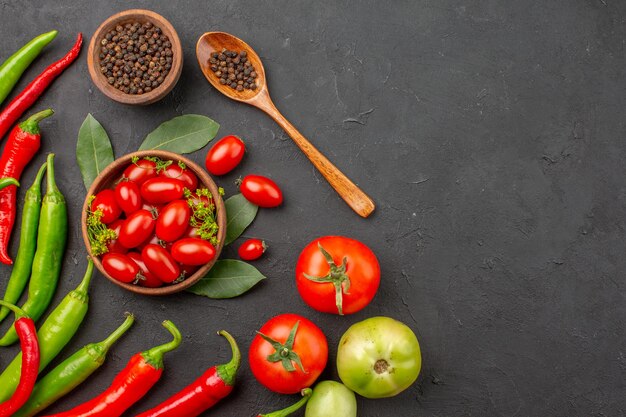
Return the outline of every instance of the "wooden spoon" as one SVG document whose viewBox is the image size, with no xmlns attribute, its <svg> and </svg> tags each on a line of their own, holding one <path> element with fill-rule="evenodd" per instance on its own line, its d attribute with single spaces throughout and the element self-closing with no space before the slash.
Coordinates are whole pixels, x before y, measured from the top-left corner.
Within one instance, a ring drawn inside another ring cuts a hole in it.
<svg viewBox="0 0 626 417">
<path fill-rule="evenodd" d="M 264 69 L 261 60 L 254 50 L 242 40 L 232 35 L 222 32 L 207 32 L 199 38 L 196 48 L 196 54 L 201 69 L 208 81 L 219 91 L 231 99 L 249 104 L 262 110 L 275 120 L 289 135 L 309 159 L 350 207 L 362 217 L 367 217 L 375 210 L 374 202 L 323 155 L 279 112 L 272 101 L 268 91 Z M 228 86 L 219 83 L 219 79 L 210 68 L 209 60 L 211 52 L 221 52 L 225 49 L 239 52 L 246 51 L 248 59 L 254 67 L 257 74 L 256 83 L 258 87 L 254 90 L 237 91 Z"/>
</svg>

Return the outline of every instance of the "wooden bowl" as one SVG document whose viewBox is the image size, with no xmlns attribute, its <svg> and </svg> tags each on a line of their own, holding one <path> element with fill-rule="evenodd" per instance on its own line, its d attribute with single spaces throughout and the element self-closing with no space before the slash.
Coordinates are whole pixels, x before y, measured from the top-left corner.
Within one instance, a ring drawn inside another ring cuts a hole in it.
<svg viewBox="0 0 626 417">
<path fill-rule="evenodd" d="M 104 94 L 117 102 L 133 105 L 145 105 L 153 103 L 161 99 L 171 91 L 181 75 L 183 60 L 183 53 L 180 40 L 172 25 L 162 16 L 152 11 L 140 9 L 130 9 L 111 16 L 100 25 L 91 38 L 87 58 L 89 73 L 96 87 Z M 107 78 L 100 72 L 99 57 L 101 42 L 105 35 L 116 26 L 135 22 L 143 24 L 149 22 L 162 29 L 163 33 L 168 37 L 172 45 L 172 66 L 163 83 L 152 91 L 139 95 L 133 95 L 125 93 L 108 84 Z"/>
<path fill-rule="evenodd" d="M 134 293 L 150 295 L 165 295 L 179 292 L 193 285 L 205 275 L 218 259 L 223 247 L 226 234 L 226 226 L 227 220 L 225 206 L 215 183 L 211 178 L 200 166 L 188 159 L 178 154 L 165 151 L 150 150 L 131 153 L 117 159 L 105 168 L 96 178 L 89 189 L 82 210 L 81 220 L 82 234 L 88 252 L 99 271 L 113 283 Z M 95 195 L 100 191 L 112 187 L 121 177 L 124 170 L 135 156 L 140 158 L 148 156 L 155 156 L 165 160 L 181 161 L 198 176 L 199 185 L 204 185 L 212 193 L 217 212 L 218 236 L 219 243 L 215 248 L 216 252 L 214 260 L 198 269 L 195 273 L 179 283 L 156 288 L 149 288 L 120 282 L 112 277 L 104 270 L 99 256 L 93 256 L 87 232 L 86 222 L 90 196 Z"/>
</svg>

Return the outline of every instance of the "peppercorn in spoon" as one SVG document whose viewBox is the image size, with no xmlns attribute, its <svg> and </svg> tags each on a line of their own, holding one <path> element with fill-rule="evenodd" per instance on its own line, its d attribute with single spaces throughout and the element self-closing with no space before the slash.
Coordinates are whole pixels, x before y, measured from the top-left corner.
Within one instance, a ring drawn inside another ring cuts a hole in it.
<svg viewBox="0 0 626 417">
<path fill-rule="evenodd" d="M 219 91 L 231 99 L 249 104 L 262 110 L 275 120 L 289 135 L 330 184 L 356 213 L 363 217 L 368 217 L 374 210 L 375 206 L 373 201 L 322 154 L 279 112 L 272 101 L 267 87 L 264 69 L 260 58 L 252 48 L 239 38 L 224 32 L 207 32 L 199 38 L 196 48 L 196 54 L 201 69 L 208 81 Z"/>
</svg>

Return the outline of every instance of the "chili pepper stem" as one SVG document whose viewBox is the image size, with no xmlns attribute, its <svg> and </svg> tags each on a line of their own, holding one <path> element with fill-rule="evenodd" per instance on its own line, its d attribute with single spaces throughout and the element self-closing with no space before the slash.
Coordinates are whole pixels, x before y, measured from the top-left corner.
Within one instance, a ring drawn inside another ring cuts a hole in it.
<svg viewBox="0 0 626 417">
<path fill-rule="evenodd" d="M 133 325 L 134 321 L 134 315 L 131 313 L 126 313 L 126 318 L 124 322 L 112 333 L 108 337 L 102 341 L 98 343 L 99 347 L 104 351 L 108 351 L 113 344 L 122 336 L 124 335 L 129 328 Z"/>
<path fill-rule="evenodd" d="M 55 180 L 54 161 L 55 153 L 50 153 L 47 157 L 47 174 L 46 176 L 47 194 L 56 191 L 58 192 L 58 188 Z"/>
<path fill-rule="evenodd" d="M 301 391 L 302 398 L 296 403 L 286 408 L 266 414 L 259 415 L 258 417 L 286 417 L 290 415 L 301 408 L 305 404 L 307 403 L 310 398 L 312 394 L 312 389 L 306 388 Z"/>
<path fill-rule="evenodd" d="M 87 269 L 81 282 L 76 288 L 73 292 L 83 293 L 87 293 L 93 274 L 94 265 L 92 260 L 88 258 L 88 262 Z"/>
<path fill-rule="evenodd" d="M 40 133 L 39 122 L 44 119 L 53 115 L 54 111 L 51 109 L 47 109 L 34 114 L 24 121 L 19 124 L 20 129 L 26 133 L 35 134 L 35 135 Z"/>
<path fill-rule="evenodd" d="M 152 348 L 141 353 L 144 359 L 156 369 L 161 369 L 163 366 L 163 358 L 164 354 L 177 348 L 182 343 L 182 336 L 180 332 L 173 322 L 166 320 L 161 323 L 173 336 L 173 340 L 169 342 Z"/>
<path fill-rule="evenodd" d="M 5 178 L 0 178 L 0 189 L 4 188 L 11 185 L 18 186 L 20 186 L 20 184 L 15 178 L 9 177 L 3 177 Z"/>
<path fill-rule="evenodd" d="M 14 312 L 16 316 L 16 320 L 23 317 L 29 317 L 26 312 L 25 313 L 22 309 L 15 305 L 4 301 L 0 299 L 0 306 L 2 306 Z"/>
<path fill-rule="evenodd" d="M 232 359 L 228 363 L 216 366 L 217 372 L 226 385 L 234 386 L 235 378 L 236 374 L 241 362 L 241 354 L 237 344 L 234 338 L 225 330 L 221 330 L 216 333 L 226 338 L 231 347 L 232 353 Z"/>
</svg>

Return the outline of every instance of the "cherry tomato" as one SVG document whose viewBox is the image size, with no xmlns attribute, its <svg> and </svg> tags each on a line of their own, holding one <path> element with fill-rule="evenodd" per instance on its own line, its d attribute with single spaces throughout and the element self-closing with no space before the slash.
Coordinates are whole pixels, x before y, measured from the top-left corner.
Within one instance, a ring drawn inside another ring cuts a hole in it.
<svg viewBox="0 0 626 417">
<path fill-rule="evenodd" d="M 248 201 L 258 206 L 268 208 L 279 206 L 283 201 L 283 197 L 282 192 L 276 183 L 269 178 L 258 175 L 249 175 L 244 177 L 240 186 L 240 191 Z"/>
<path fill-rule="evenodd" d="M 194 238 L 199 237 L 198 232 L 199 229 L 190 225 L 187 228 L 181 237 L 182 238 Z"/>
<path fill-rule="evenodd" d="M 118 238 L 109 241 L 107 245 L 108 253 L 120 253 L 124 254 L 129 250 L 120 243 Z M 125 221 L 121 219 L 119 219 L 108 225 L 108 228 L 114 231 L 119 238 L 119 234 L 121 227 L 124 222 Z"/>
<path fill-rule="evenodd" d="M 204 265 L 214 259 L 216 253 L 215 249 L 211 243 L 205 240 L 198 238 L 186 238 L 176 241 L 173 245 L 171 251 L 173 258 L 181 264 L 192 265 Z"/>
<path fill-rule="evenodd" d="M 142 184 L 140 189 L 140 193 L 142 197 L 146 202 L 154 204 L 163 204 L 168 203 L 174 200 L 180 199 L 183 195 L 184 184 L 181 180 L 170 178 L 159 177 L 155 178 L 149 179 Z"/>
<path fill-rule="evenodd" d="M 191 214 L 191 209 L 186 200 L 175 200 L 166 205 L 159 214 L 156 225 L 156 236 L 161 239 L 167 242 L 172 242 L 181 237 L 185 232 L 189 225 L 189 221 Z"/>
<path fill-rule="evenodd" d="M 118 237 L 119 242 L 124 246 L 128 248 L 135 248 L 149 238 L 152 233 L 153 233 L 156 221 L 153 217 L 152 213 L 146 210 L 141 209 L 130 215 L 124 222 L 121 227 Z"/>
<path fill-rule="evenodd" d="M 143 279 L 138 279 L 138 285 L 149 288 L 154 288 L 161 287 L 164 283 L 160 280 L 153 274 L 149 271 L 143 260 L 141 256 L 138 252 L 128 252 L 127 255 L 129 257 L 138 265 Z"/>
<path fill-rule="evenodd" d="M 255 260 L 261 257 L 267 248 L 265 242 L 259 239 L 248 239 L 239 246 L 238 251 L 239 257 L 243 260 L 250 261 Z"/>
<path fill-rule="evenodd" d="M 117 219 L 121 214 L 122 211 L 116 201 L 114 191 L 110 189 L 105 189 L 96 194 L 91 204 L 91 211 L 101 210 L 103 214 L 101 221 L 102 223 L 107 224 L 111 223 Z"/>
<path fill-rule="evenodd" d="M 245 143 L 237 136 L 230 135 L 224 137 L 215 143 L 208 152 L 205 161 L 206 168 L 212 175 L 223 175 L 234 169 L 241 161 L 245 152 Z"/>
<path fill-rule="evenodd" d="M 311 321 L 295 314 L 282 314 L 271 319 L 262 327 L 252 341 L 249 352 L 249 361 L 251 370 L 258 381 L 272 391 L 283 394 L 292 394 L 312 385 L 322 372 L 326 365 L 328 357 L 328 347 L 326 338 L 322 331 Z M 290 335 L 294 335 L 293 343 L 289 343 Z M 279 361 L 272 361 L 270 357 L 277 357 Z M 277 352 L 275 341 L 280 345 Z M 302 365 L 297 363 L 298 357 Z"/>
<path fill-rule="evenodd" d="M 159 176 L 167 178 L 172 178 L 177 179 L 183 182 L 184 186 L 191 191 L 195 191 L 198 185 L 198 179 L 196 175 L 188 168 L 182 168 L 178 163 L 173 163 L 159 173 Z"/>
<path fill-rule="evenodd" d="M 155 244 L 147 244 L 142 251 L 142 257 L 149 271 L 162 281 L 166 283 L 170 283 L 177 279 L 181 274 L 180 267 L 168 251 L 164 248 Z"/>
<path fill-rule="evenodd" d="M 199 268 L 199 266 L 195 265 L 187 265 L 182 264 L 180 265 L 181 271 L 181 273 L 186 277 L 188 277 L 194 274 Z"/>
<path fill-rule="evenodd" d="M 135 182 L 129 181 L 120 181 L 115 188 L 115 199 L 118 205 L 127 216 L 140 209 L 143 203 L 141 199 L 139 187 Z"/>
<path fill-rule="evenodd" d="M 153 178 L 157 176 L 157 172 L 156 163 L 145 159 L 141 159 L 135 163 L 130 164 L 124 171 L 123 178 L 135 182 L 139 187 L 147 180 Z"/>
<path fill-rule="evenodd" d="M 117 253 L 107 253 L 102 258 L 102 263 L 103 267 L 108 274 L 115 279 L 121 282 L 128 283 L 132 282 L 138 277 L 139 271 L 139 267 L 131 258 L 126 255 Z"/>
<path fill-rule="evenodd" d="M 377 258 L 369 248 L 357 240 L 338 236 L 326 236 L 314 240 L 305 247 L 299 257 L 296 267 L 296 282 L 299 293 L 307 304 L 318 311 L 337 314 L 349 314 L 359 311 L 369 304 L 377 292 L 380 281 L 380 268 Z"/>
</svg>

